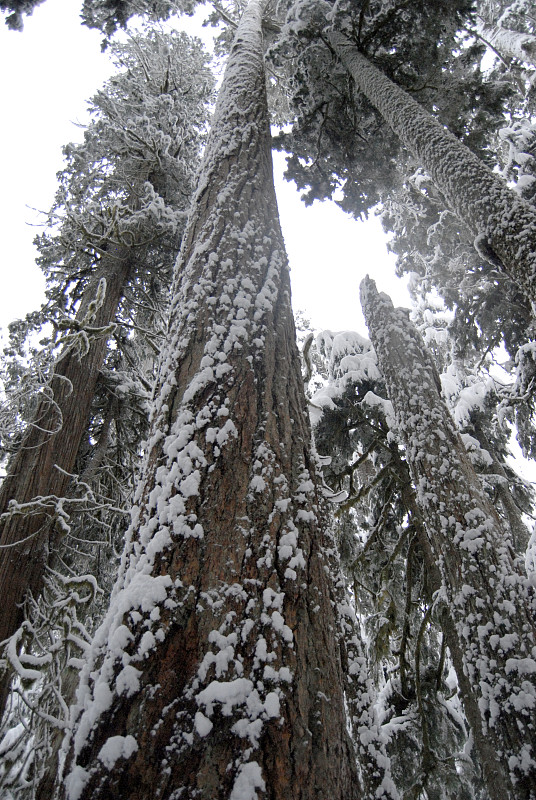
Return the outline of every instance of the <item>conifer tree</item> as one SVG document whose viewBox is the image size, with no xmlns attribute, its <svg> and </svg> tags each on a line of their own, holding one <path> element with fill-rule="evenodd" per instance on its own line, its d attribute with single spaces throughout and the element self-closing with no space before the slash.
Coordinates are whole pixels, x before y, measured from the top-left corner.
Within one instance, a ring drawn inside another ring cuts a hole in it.
<svg viewBox="0 0 536 800">
<path fill-rule="evenodd" d="M 416 103 L 378 70 L 341 34 L 333 33 L 330 38 L 357 83 L 384 116 L 394 130 L 414 153 L 427 171 L 451 208 L 467 225 L 477 240 L 482 239 L 508 274 L 522 286 L 529 301 L 535 298 L 533 241 L 536 228 L 536 211 L 512 192 L 476 157 Z"/>
<path fill-rule="evenodd" d="M 449 616 L 433 599 L 442 586 L 439 571 L 427 538 L 424 517 L 419 508 L 403 447 L 397 445 L 393 412 L 371 343 L 355 332 L 324 332 L 318 336 L 314 357 L 327 381 L 311 398 L 316 444 L 322 454 L 329 454 L 330 462 L 323 474 L 334 492 L 347 492 L 347 499 L 341 498 L 337 508 L 337 536 L 347 582 L 353 589 L 358 615 L 366 632 L 368 668 L 374 684 L 377 712 L 389 744 L 387 748 L 398 789 L 411 796 L 424 791 L 431 797 L 490 797 L 495 792 L 494 753 L 480 728 L 477 698 L 464 671 L 456 634 Z M 471 447 L 470 458 L 476 469 L 485 468 L 492 459 L 473 437 L 463 433 L 463 441 Z M 501 475 L 484 476 L 494 498 L 495 482 Z M 486 794 L 481 781 L 482 765 L 492 792 Z"/>
<path fill-rule="evenodd" d="M 83 670 L 66 769 L 67 796 L 78 800 L 118 795 L 133 797 L 259 797 L 361 797 L 355 750 L 348 734 L 344 698 L 348 698 L 350 719 L 361 707 L 351 683 L 362 678 L 363 665 L 351 634 L 351 616 L 344 616 L 346 635 L 343 643 L 340 614 L 348 614 L 333 580 L 334 543 L 326 525 L 323 493 L 312 454 L 290 302 L 289 280 L 273 185 L 261 34 L 262 2 L 251 0 L 240 22 L 223 81 L 192 212 L 177 269 L 169 336 L 163 356 L 150 440 L 122 569 L 107 617 L 95 637 L 87 666 Z M 377 793 L 396 796 L 384 774 L 388 762 L 378 746 Z M 362 730 L 364 751 L 375 751 L 375 732 L 370 722 Z"/>
<path fill-rule="evenodd" d="M 495 749 L 494 762 L 482 763 L 491 797 L 532 798 L 535 790 L 536 759 L 533 751 L 536 693 L 534 651 L 536 632 L 534 624 L 535 599 L 534 590 L 512 548 L 510 534 L 484 493 L 441 398 L 437 374 L 417 332 L 403 313 L 395 310 L 386 295 L 379 295 L 372 280 L 367 278 L 362 285 L 362 303 L 374 346 L 394 409 L 397 431 L 406 449 L 406 457 L 416 490 L 416 497 L 428 535 L 433 555 L 441 575 L 442 588 L 436 597 L 436 603 L 446 602 L 446 614 L 451 617 L 463 663 L 463 670 L 468 677 L 480 711 L 480 720 L 470 720 L 473 726 L 478 724 Z"/>
<path fill-rule="evenodd" d="M 176 10 L 177 3 L 173 0 L 84 0 L 82 7 L 81 16 L 83 23 L 91 27 L 101 29 L 108 37 L 120 27 L 125 27 L 129 19 L 135 15 L 145 15 L 153 20 L 166 19 Z M 45 0 L 0 0 L 0 9 L 6 13 L 5 23 L 9 28 L 19 31 L 23 30 L 25 16 L 31 15 L 34 9 Z M 185 11 L 195 5 L 195 0 L 181 0 L 181 6 Z"/>
<path fill-rule="evenodd" d="M 14 636 L 24 619 L 24 598 L 39 596 L 50 560 L 64 535 L 70 536 L 69 514 L 71 506 L 92 504 L 86 480 L 91 480 L 106 447 L 111 420 L 110 413 L 94 407 L 90 433 L 98 437 L 91 446 L 88 426 L 96 399 L 120 395 L 119 388 L 130 384 L 106 383 L 101 373 L 110 336 L 115 334 L 112 362 L 120 353 L 127 358 L 133 330 L 151 328 L 150 314 L 142 312 L 151 286 L 166 286 L 182 233 L 212 85 L 205 58 L 198 44 L 192 43 L 184 35 L 133 37 L 128 44 L 115 46 L 115 56 L 124 71 L 92 100 L 96 117 L 87 130 L 83 144 L 66 147 L 68 165 L 61 175 L 62 185 L 49 220 L 58 230 L 38 238 L 41 266 L 47 271 L 49 300 L 44 309 L 31 317 L 34 328 L 48 321 L 65 334 L 55 348 L 58 353 L 45 384 L 39 389 L 20 441 L 14 443 L 15 451 L 0 489 L 1 535 L 0 563 L 2 611 L 0 622 L 0 641 L 6 645 L 1 696 L 3 709 L 12 667 L 21 665 L 14 657 Z M 73 474 L 77 466 L 85 480 L 81 487 Z M 141 436 L 129 443 L 135 452 Z M 117 506 L 124 499 L 115 495 Z"/>
<path fill-rule="evenodd" d="M 499 55 L 509 59 L 513 58 L 531 65 L 536 65 L 536 38 L 534 34 L 536 27 L 536 7 L 532 0 L 490 0 L 483 0 L 477 5 L 478 15 L 478 21 L 477 32 Z"/>
<path fill-rule="evenodd" d="M 310 183 L 312 198 L 330 196 L 338 184 L 343 192 L 342 207 L 358 215 L 366 211 L 400 181 L 400 162 L 407 161 L 406 149 L 428 173 L 450 209 L 464 222 L 475 240 L 492 252 L 504 271 L 523 288 L 529 303 L 534 299 L 533 233 L 536 223 L 536 211 L 520 198 L 455 136 L 444 129 L 443 113 L 448 117 L 453 105 L 444 94 L 422 91 L 436 76 L 441 86 L 445 81 L 440 69 L 451 57 L 460 27 L 472 21 L 470 4 L 458 3 L 456 10 L 414 3 L 365 4 L 361 9 L 347 5 L 297 2 L 291 9 L 289 23 L 282 41 L 280 63 L 295 58 L 294 100 L 299 119 L 294 134 L 281 140 L 297 147 L 288 173 L 303 185 Z M 422 93 L 433 114 L 409 94 Z M 337 70 L 336 58 L 341 60 L 348 77 Z M 392 144 L 393 133 L 400 142 Z"/>
</svg>

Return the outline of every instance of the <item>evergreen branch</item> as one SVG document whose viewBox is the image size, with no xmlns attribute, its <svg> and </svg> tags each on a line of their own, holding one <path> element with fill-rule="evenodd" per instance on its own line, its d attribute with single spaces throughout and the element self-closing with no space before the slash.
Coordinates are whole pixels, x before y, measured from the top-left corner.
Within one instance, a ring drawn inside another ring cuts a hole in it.
<svg viewBox="0 0 536 800">
<path fill-rule="evenodd" d="M 463 28 L 463 30 L 476 39 L 481 41 L 491 50 L 492 50 L 499 59 L 508 70 L 510 69 L 510 65 L 504 58 L 498 50 L 482 35 L 476 31 L 472 29 L 467 28 Z"/>
<path fill-rule="evenodd" d="M 211 3 L 214 9 L 224 22 L 230 26 L 235 30 L 238 28 L 238 24 L 225 10 L 220 4 L 217 0 L 211 0 Z"/>
</svg>

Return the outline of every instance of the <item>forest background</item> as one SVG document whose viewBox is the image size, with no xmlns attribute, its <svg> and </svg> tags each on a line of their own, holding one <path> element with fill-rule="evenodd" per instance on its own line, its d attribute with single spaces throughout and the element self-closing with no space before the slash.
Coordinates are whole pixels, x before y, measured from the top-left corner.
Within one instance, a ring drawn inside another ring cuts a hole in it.
<svg viewBox="0 0 536 800">
<path fill-rule="evenodd" d="M 24 36 L 3 26 L 0 30 L 0 69 L 5 78 L 0 88 L 4 122 L 0 128 L 0 150 L 3 154 L 1 209 L 0 273 L 2 284 L 0 299 L 0 328 L 38 306 L 43 299 L 44 283 L 41 271 L 35 267 L 36 252 L 31 243 L 43 222 L 42 212 L 50 207 L 56 188 L 55 174 L 62 166 L 61 147 L 72 141 L 80 141 L 83 135 L 81 127 L 87 118 L 86 103 L 113 70 L 106 52 L 101 52 L 102 34 L 80 25 L 79 8 L 73 0 L 48 0 L 25 19 Z M 380 288 L 393 294 L 395 302 L 406 303 L 405 281 L 394 277 L 394 257 L 387 254 L 385 235 L 378 219 L 363 223 L 351 219 L 332 203 L 318 201 L 306 209 L 294 184 L 283 179 L 284 155 L 274 154 L 276 181 L 281 218 L 292 270 L 293 306 L 309 318 L 316 329 L 365 330 L 358 298 L 360 280 L 372 267 L 378 276 Z M 214 29 L 201 27 L 206 13 L 201 9 L 194 18 L 176 18 L 174 25 L 210 42 Z"/>
<path fill-rule="evenodd" d="M 360 291 L 373 345 L 361 335 L 324 333 L 302 354 L 310 410 L 325 473 L 321 479 L 311 450 L 270 172 L 262 63 L 262 0 L 250 0 L 230 56 L 180 261 L 167 337 L 158 326 L 166 289 L 146 267 L 169 262 L 174 239 L 156 245 L 155 226 L 173 236 L 185 212 L 158 199 L 156 189 L 170 200 L 177 161 L 156 149 L 144 109 L 159 107 L 158 122 L 190 90 L 169 92 L 171 50 L 152 34 L 155 62 L 164 72 L 154 97 L 139 106 L 140 84 L 125 76 L 108 86 L 112 93 L 126 81 L 129 104 L 140 112 L 116 128 L 116 105 L 97 100 L 113 125 L 88 130 L 88 150 L 71 147 L 58 205 L 70 200 L 58 239 L 41 237 L 42 263 L 52 270 L 50 317 L 63 348 L 50 373 L 51 340 L 32 376 L 16 358 L 25 327 L 13 327 L 14 347 L 8 358 L 10 393 L 23 401 L 5 450 L 14 452 L 2 489 L 4 626 L 6 641 L 2 702 L 8 698 L 1 781 L 16 796 L 49 797 L 59 764 L 65 765 L 69 798 L 160 786 L 165 795 L 213 796 L 216 777 L 220 796 L 249 800 L 266 791 L 283 798 L 288 784 L 308 798 L 323 785 L 327 797 L 533 797 L 536 759 L 532 750 L 535 705 L 534 538 L 530 540 L 531 488 L 509 467 L 508 442 L 513 423 L 527 456 L 535 452 L 533 419 L 534 349 L 530 304 L 534 286 L 533 226 L 532 36 L 521 33 L 521 58 L 499 55 L 487 80 L 481 34 L 471 29 L 463 46 L 453 49 L 454 19 L 471 12 L 467 2 L 430 10 L 420 2 L 362 5 L 300 3 L 277 58 L 294 63 L 298 129 L 287 141 L 297 150 L 292 169 L 316 198 L 330 195 L 329 171 L 348 176 L 338 200 L 357 216 L 381 195 L 400 260 L 420 301 L 410 320 L 365 280 Z M 133 486 L 140 481 L 118 582 L 105 609 Z M 487 10 L 529 28 L 532 5 L 485 3 Z M 119 326 L 107 305 L 129 275 Z M 69 409 L 70 393 L 91 406 L 89 426 Z M 361 53 L 368 50 L 407 90 L 401 93 Z M 429 176 L 382 124 L 382 116 L 430 170 Z M 45 374 L 41 399 L 20 390 Z M 304 779 L 296 752 L 308 752 L 313 776 Z M 335 30 L 322 37 L 331 18 L 359 43 L 359 48 Z M 445 313 L 432 295 L 436 284 L 456 313 Z M 140 185 L 138 143 L 149 131 L 146 154 Z M 457 139 L 422 111 L 423 104 L 448 123 Z M 72 301 L 54 286 L 67 273 Z M 150 399 L 151 374 L 159 363 L 158 392 Z M 150 407 L 153 420 L 148 445 L 141 445 Z M 314 114 L 306 113 L 317 89 L 324 95 Z M 431 82 L 417 80 L 423 64 L 436 74 Z M 354 80 L 378 111 L 353 93 Z M 72 713 L 73 676 L 82 673 Z M 279 27 L 269 18 L 263 23 L 269 38 Z M 494 172 L 460 146 L 463 139 Z M 504 361 L 505 375 L 493 376 L 496 359 Z M 86 168 L 93 181 L 82 203 Z M 151 76 L 144 60 L 133 76 Z M 103 337 L 113 341 L 102 365 Z M 517 195 L 505 189 L 503 179 L 517 183 Z M 118 172 L 112 170 L 111 152 L 120 156 Z M 22 490 L 10 506 L 10 485 Z M 440 399 L 441 386 L 457 427 Z M 327 132 L 329 148 L 316 153 Z M 184 137 L 177 152 L 196 142 Z M 81 561 L 94 567 L 80 577 Z"/>
</svg>

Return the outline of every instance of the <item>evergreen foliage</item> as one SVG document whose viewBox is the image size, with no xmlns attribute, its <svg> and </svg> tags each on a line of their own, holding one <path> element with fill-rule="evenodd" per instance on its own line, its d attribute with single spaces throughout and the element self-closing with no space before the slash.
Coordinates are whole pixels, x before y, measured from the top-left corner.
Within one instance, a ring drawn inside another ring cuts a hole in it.
<svg viewBox="0 0 536 800">
<path fill-rule="evenodd" d="M 28 598 L 27 617 L 8 650 L 8 659 L 16 675 L 4 743 L 6 764 L 15 759 L 17 768 L 5 770 L 0 777 L 0 785 L 22 797 L 31 796 L 54 747 L 54 739 L 65 724 L 72 693 L 70 672 L 77 667 L 100 615 L 105 609 L 117 566 L 117 561 L 148 421 L 151 390 L 160 345 L 165 336 L 166 314 L 173 263 L 178 252 L 205 134 L 213 82 L 202 47 L 183 34 L 148 31 L 111 46 L 118 71 L 90 102 L 92 117 L 81 143 L 64 147 L 66 166 L 58 176 L 60 184 L 45 233 L 37 237 L 39 265 L 47 277 L 47 303 L 38 311 L 10 326 L 10 344 L 4 355 L 6 392 L 4 453 L 16 452 L 28 425 L 34 425 L 38 397 L 48 394 L 56 355 L 78 346 L 82 358 L 92 336 L 101 333 L 78 323 L 76 313 L 102 260 L 123 249 L 131 252 L 130 269 L 117 316 L 109 326 L 110 343 L 94 396 L 89 422 L 75 462 L 76 475 L 63 505 L 63 536 L 59 550 L 52 554 L 41 597 Z M 21 772 L 17 753 L 29 745 L 13 733 L 15 723 L 29 727 L 34 744 Z M 60 424 L 67 426 L 72 422 L 64 418 Z M 37 347 L 36 333 L 43 337 Z"/>
<path fill-rule="evenodd" d="M 23 28 L 23 15 L 30 15 L 37 6 L 41 4 L 45 0 L 0 0 L 0 9 L 8 14 L 5 19 L 6 25 L 13 30 L 21 31 Z"/>
<path fill-rule="evenodd" d="M 355 218 L 379 209 L 400 274 L 409 274 L 414 308 L 410 315 L 423 337 L 418 354 L 444 396 L 464 447 L 475 491 L 496 522 L 495 551 L 515 566 L 515 602 L 529 614 L 530 581 L 521 570 L 524 557 L 529 576 L 536 562 L 527 524 L 533 509 L 533 490 L 511 467 L 509 443 L 513 429 L 526 457 L 536 457 L 534 389 L 536 374 L 533 309 L 525 288 L 505 268 L 486 235 L 478 235 L 459 214 L 341 63 L 328 31 L 342 31 L 358 52 L 416 101 L 531 205 L 536 197 L 536 136 L 534 124 L 534 68 L 490 30 L 530 36 L 536 33 L 536 4 L 530 0 L 340 0 L 264 3 L 272 118 L 293 124 L 276 138 L 276 146 L 288 152 L 287 177 L 295 181 L 307 204 L 330 197 Z M 84 349 L 94 332 L 74 319 L 102 256 L 127 247 L 133 262 L 99 381 L 65 513 L 66 544 L 51 564 L 43 598 L 27 600 L 27 619 L 12 642 L 11 660 L 19 676 L 0 751 L 5 760 L 0 782 L 15 800 L 45 800 L 52 796 L 59 739 L 57 731 L 65 726 L 77 668 L 85 669 L 82 688 L 89 706 L 78 705 L 82 728 L 98 703 L 95 688 L 116 655 L 91 637 L 108 604 L 115 564 L 154 402 L 150 393 L 160 349 L 166 339 L 167 289 L 184 226 L 212 85 L 202 53 L 179 34 L 165 36 L 152 30 L 144 40 L 134 35 L 126 45 L 111 44 L 121 72 L 92 101 L 94 118 L 81 145 L 69 145 L 47 232 L 38 238 L 40 265 L 47 276 L 47 304 L 13 326 L 3 368 L 9 403 L 3 408 L 4 459 L 16 453 L 36 407 L 35 383 L 43 394 L 60 345 Z M 412 452 L 415 442 L 402 443 L 372 343 L 357 334 L 326 331 L 303 345 L 315 442 L 324 467 L 325 493 L 333 502 L 336 543 L 350 602 L 338 588 L 349 654 L 345 692 L 365 797 L 482 800 L 500 797 L 503 763 L 493 787 L 494 731 L 482 736 L 480 687 L 461 668 L 459 636 L 441 599 L 451 590 L 442 572 L 444 559 L 429 542 L 436 520 L 427 519 Z M 82 21 L 110 36 L 138 13 L 153 21 L 193 10 L 197 0 L 84 0 Z M 533 800 L 530 722 L 520 692 L 521 723 L 527 724 L 526 760 L 509 763 L 520 798 Z M 210 21 L 229 23 L 217 41 L 220 54 L 230 49 L 244 2 L 214 3 Z M 97 753 L 88 775 L 100 776 L 98 750 L 111 724 L 124 731 L 112 713 L 75 753 L 81 764 Z M 220 786 L 238 774 L 230 798 L 257 798 L 263 779 L 244 789 L 241 755 L 220 779 Z M 2 1 L 9 27 L 18 28 L 38 2 Z M 197 344 L 190 345 L 195 361 L 205 312 L 196 305 Z M 133 534 L 128 564 L 145 557 Z M 213 639 L 205 657 L 213 666 L 221 656 Z M 164 404 L 159 423 L 164 431 L 173 413 Z M 197 743 L 190 706 L 182 713 Z M 138 639 L 142 629 L 134 613 L 129 624 Z M 136 755 L 136 769 L 145 775 L 142 755 Z M 533 675 L 526 658 L 528 696 Z M 420 441 L 424 460 L 435 459 Z M 495 654 L 504 661 L 510 642 Z M 363 641 L 350 619 L 357 615 Z M 202 185 L 197 199 L 212 196 Z M 94 778 L 101 790 L 108 777 Z"/>
<path fill-rule="evenodd" d="M 276 140 L 281 148 L 290 152 L 287 175 L 301 189 L 307 189 L 304 198 L 307 202 L 332 196 L 337 189 L 338 205 L 355 216 L 365 215 L 388 190 L 400 182 L 399 174 L 406 158 L 400 142 L 364 95 L 356 91 L 354 82 L 339 62 L 326 39 L 326 32 L 331 26 L 344 30 L 361 52 L 369 57 L 382 71 L 427 108 L 437 110 L 444 124 L 452 123 L 456 113 L 456 131 L 479 105 L 474 93 L 461 91 L 461 68 L 452 68 L 453 49 L 458 47 L 457 36 L 461 24 L 471 21 L 472 2 L 442 3 L 392 2 L 359 3 L 295 2 L 291 7 L 283 34 L 272 52 L 276 65 L 281 68 L 292 58 L 291 105 L 295 118 L 291 134 L 283 134 Z M 481 92 L 486 92 L 476 71 L 472 77 Z M 454 95 L 458 99 L 454 105 L 450 100 Z"/>
<path fill-rule="evenodd" d="M 164 34 L 150 30 L 144 35 L 132 35 L 126 44 L 115 43 L 111 49 L 119 72 L 89 103 L 93 119 L 84 133 L 84 142 L 64 147 L 66 166 L 58 176 L 60 186 L 54 204 L 47 216 L 46 231 L 35 239 L 39 254 L 37 262 L 45 274 L 47 300 L 41 309 L 10 325 L 10 344 L 5 353 L 6 387 L 9 398 L 18 396 L 17 387 L 30 355 L 30 370 L 43 377 L 61 347 L 83 334 L 72 320 L 94 273 L 104 255 L 123 247 L 132 253 L 132 264 L 116 324 L 111 332 L 115 342 L 102 378 L 116 384 L 100 390 L 124 402 L 135 386 L 121 380 L 120 364 L 134 371 L 148 359 L 153 362 L 165 329 L 165 311 L 172 267 L 180 245 L 204 137 L 213 82 L 203 51 L 183 34 Z M 31 418 L 36 392 L 35 384 L 28 408 L 13 415 L 18 425 L 4 432 L 3 445 L 8 451 L 15 449 L 26 420 Z M 137 391 L 146 394 L 152 382 L 142 379 Z M 90 437 L 95 443 L 99 438 L 95 430 Z M 34 335 L 42 336 L 37 348 Z M 84 456 L 86 463 L 90 457 L 90 450 Z"/>
<path fill-rule="evenodd" d="M 198 0 L 83 0 L 81 15 L 82 22 L 89 27 L 99 29 L 109 37 L 120 28 L 125 28 L 131 17 L 141 15 L 153 21 L 165 20 L 179 8 L 185 12 L 191 12 Z M 0 9 L 6 13 L 5 23 L 11 29 L 21 31 L 23 30 L 25 16 L 30 15 L 37 6 L 45 0 L 0 0 Z"/>
</svg>

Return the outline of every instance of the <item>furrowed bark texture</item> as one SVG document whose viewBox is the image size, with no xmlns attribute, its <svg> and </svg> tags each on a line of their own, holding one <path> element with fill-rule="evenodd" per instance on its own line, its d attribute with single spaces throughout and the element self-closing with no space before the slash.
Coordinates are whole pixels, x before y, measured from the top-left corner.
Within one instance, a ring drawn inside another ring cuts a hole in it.
<svg viewBox="0 0 536 800">
<path fill-rule="evenodd" d="M 477 30 L 480 36 L 503 56 L 518 59 L 522 61 L 536 66 L 536 37 L 532 35 L 518 32 L 509 29 L 486 24 L 484 22 Z"/>
<path fill-rule="evenodd" d="M 418 333 L 403 311 L 394 309 L 389 297 L 377 292 L 374 282 L 366 277 L 361 286 L 362 305 L 378 360 L 395 412 L 397 427 L 416 490 L 416 497 L 429 538 L 433 556 L 439 568 L 443 586 L 436 602 L 445 603 L 453 624 L 463 662 L 463 669 L 479 707 L 481 732 L 487 736 L 496 754 L 496 763 L 483 763 L 490 796 L 494 798 L 536 798 L 536 764 L 534 748 L 536 728 L 536 643 L 534 587 L 524 574 L 513 552 L 509 534 L 504 528 L 493 506 L 483 491 L 446 407 L 441 400 L 437 373 Z"/>
<path fill-rule="evenodd" d="M 70 739 L 64 794 L 71 800 L 119 797 L 131 800 L 247 798 L 352 800 L 361 796 L 353 747 L 347 732 L 344 705 L 344 673 L 336 590 L 330 577 L 333 542 L 324 525 L 323 497 L 310 456 L 310 436 L 290 302 L 289 276 L 275 201 L 263 66 L 261 26 L 262 2 L 252 0 L 242 18 L 222 85 L 198 189 L 177 270 L 169 339 L 163 357 L 151 436 L 122 570 L 108 615 L 98 631 L 78 691 L 77 716 Z"/>
<path fill-rule="evenodd" d="M 536 209 L 511 191 L 499 177 L 495 175 L 467 148 L 404 91 L 390 80 L 364 56 L 357 49 L 345 36 L 337 32 L 330 32 L 327 37 L 359 88 L 378 110 L 406 147 L 419 159 L 452 210 L 465 222 L 476 237 L 483 236 L 504 267 L 505 272 L 522 287 L 531 302 L 536 301 Z"/>
<path fill-rule="evenodd" d="M 478 698 L 473 691 L 471 682 L 464 669 L 464 658 L 453 617 L 447 604 L 441 604 L 437 610 L 438 620 L 451 656 L 458 683 L 459 696 L 462 702 L 466 718 L 472 733 L 475 751 L 478 755 L 478 762 L 482 768 L 482 777 L 488 786 L 489 800 L 503 800 L 507 785 L 502 775 L 493 743 L 488 738 L 482 724 Z M 406 506 L 410 509 L 416 528 L 418 542 L 424 557 L 425 566 L 432 596 L 440 591 L 442 586 L 441 574 L 427 532 L 421 511 L 417 503 L 416 494 L 410 483 L 403 488 Z M 433 596 L 428 599 L 433 601 Z"/>
<path fill-rule="evenodd" d="M 0 488 L 0 564 L 0 644 L 12 636 L 22 623 L 24 616 L 22 605 L 28 591 L 37 597 L 41 591 L 49 553 L 61 532 L 56 526 L 54 518 L 58 500 L 66 495 L 81 440 L 86 430 L 96 384 L 106 351 L 107 335 L 92 338 L 87 354 L 81 356 L 77 347 L 68 348 L 57 360 L 52 377 L 17 453 Z M 99 269 L 87 289 L 76 319 L 80 322 L 84 320 L 102 278 L 106 279 L 106 292 L 102 303 L 89 323 L 94 328 L 104 327 L 114 320 L 130 267 L 129 250 L 119 249 L 113 256 L 104 255 Z M 4 710 L 11 674 L 8 665 L 0 679 L 0 717 Z M 10 511 L 9 504 L 13 500 L 17 506 Z"/>
</svg>

